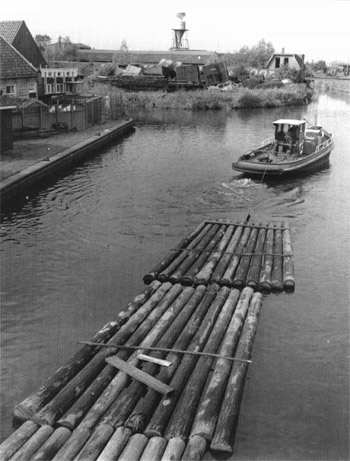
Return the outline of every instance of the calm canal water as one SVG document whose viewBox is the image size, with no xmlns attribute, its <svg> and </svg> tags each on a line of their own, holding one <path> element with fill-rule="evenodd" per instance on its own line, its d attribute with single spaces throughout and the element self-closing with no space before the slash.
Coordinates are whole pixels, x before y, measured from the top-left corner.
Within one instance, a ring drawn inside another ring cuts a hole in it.
<svg viewBox="0 0 350 461">
<path fill-rule="evenodd" d="M 222 218 L 238 221 L 250 213 L 254 219 L 263 221 L 287 219 L 291 227 L 295 259 L 296 289 L 294 294 L 269 295 L 265 297 L 244 394 L 233 460 L 345 460 L 349 458 L 349 294 L 350 100 L 323 95 L 309 106 L 263 110 L 244 110 L 231 113 L 160 112 L 129 114 L 136 119 L 137 127 L 134 133 L 90 159 L 29 200 L 22 209 L 6 214 L 1 225 L 1 368 L 1 440 L 11 434 L 11 413 L 14 405 L 34 391 L 79 348 L 78 340 L 87 340 L 107 322 L 114 319 L 133 297 L 144 290 L 142 278 L 172 247 L 203 220 Z M 231 163 L 242 152 L 272 133 L 272 121 L 281 117 L 304 118 L 314 123 L 316 113 L 319 122 L 333 131 L 336 140 L 330 167 L 309 177 L 268 184 L 244 178 L 231 170 Z"/>
</svg>

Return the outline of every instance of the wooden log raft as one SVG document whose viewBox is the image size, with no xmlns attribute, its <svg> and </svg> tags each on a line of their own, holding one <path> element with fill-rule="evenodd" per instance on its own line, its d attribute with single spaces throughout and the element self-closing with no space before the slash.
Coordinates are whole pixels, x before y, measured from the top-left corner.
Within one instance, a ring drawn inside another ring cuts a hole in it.
<svg viewBox="0 0 350 461">
<path fill-rule="evenodd" d="M 0 445 L 0 460 L 6 461 L 12 457 L 32 436 L 40 427 L 31 421 L 26 421 L 14 432 Z"/>
<path fill-rule="evenodd" d="M 226 230 L 223 237 L 219 244 L 213 253 L 209 255 L 208 259 L 205 265 L 201 269 L 194 277 L 194 284 L 202 284 L 207 285 L 209 282 L 212 273 L 217 264 L 221 258 L 223 253 L 227 248 L 231 238 L 234 230 L 234 225 L 229 225 Z"/>
<path fill-rule="evenodd" d="M 74 404 L 67 408 L 68 410 L 64 416 L 58 420 L 58 424 L 73 429 L 90 408 L 91 427 L 93 427 L 96 421 L 100 417 L 100 413 L 96 416 L 94 416 L 96 409 L 100 410 L 101 400 L 106 405 L 105 399 L 110 404 L 116 396 L 115 394 L 118 390 L 113 379 L 116 374 L 116 369 L 108 364 L 107 366 L 90 385 Z M 148 345 L 153 337 L 150 332 L 164 315 L 168 315 L 167 310 L 182 291 L 182 287 L 178 285 L 173 286 L 169 283 L 161 287 L 145 305 L 139 310 L 138 314 L 139 318 L 136 324 L 129 325 L 125 325 L 125 333 L 130 331 L 129 326 L 134 332 L 128 340 L 128 344 L 132 346 L 137 346 Z M 118 356 L 123 360 L 128 359 L 132 353 L 129 349 L 124 349 L 118 352 Z M 114 355 L 117 349 L 108 349 L 107 353 L 98 357 L 103 361 L 110 355 Z M 119 343 L 117 335 L 114 338 L 116 343 Z M 96 404 L 92 407 L 97 398 L 99 398 Z M 122 333 L 121 329 L 120 338 L 123 338 Z M 88 428 L 87 424 L 83 427 Z"/>
<path fill-rule="evenodd" d="M 74 438 L 72 441 L 72 435 L 60 449 L 52 459 L 52 461 L 72 461 L 79 452 L 81 448 L 89 438 L 92 432 L 82 428 L 82 429 L 79 428 L 74 431 Z"/>
<path fill-rule="evenodd" d="M 139 327 L 135 334 L 142 331 L 142 334 L 136 342 L 140 349 L 144 346 L 146 347 L 155 343 L 169 326 L 178 313 L 178 309 L 181 308 L 191 292 L 193 292 L 193 288 L 184 288 L 179 285 L 174 285 L 157 308 L 153 310 L 151 314 Z M 129 377 L 124 373 L 117 373 L 98 400 L 87 413 L 78 427 L 82 429 L 92 430 L 113 402 L 118 396 L 129 382 Z M 83 449 L 84 453 L 80 455 L 84 460 L 83 456 L 89 456 L 90 451 L 94 453 L 94 449 L 90 444 L 102 444 L 95 432 L 92 437 L 85 444 Z M 82 449 L 74 431 L 67 444 L 74 445 L 75 449 Z M 137 358 L 138 352 L 136 351 L 129 359 L 129 363 L 135 366 L 139 361 Z M 104 440 L 106 435 L 103 431 L 99 431 L 100 437 Z M 109 424 L 103 424 L 104 427 L 113 427 Z M 172 304 L 177 306 L 172 310 Z M 73 414 L 76 414 L 76 407 Z M 64 421 L 60 420 L 61 425 Z M 78 414 L 79 417 L 83 416 Z"/>
<path fill-rule="evenodd" d="M 283 291 L 283 256 L 282 232 L 280 228 L 275 230 L 275 234 L 274 253 L 272 277 L 271 286 L 272 290 L 277 291 Z"/>
<path fill-rule="evenodd" d="M 71 433 L 68 429 L 62 427 L 57 429 L 56 429 L 46 441 L 39 449 L 31 459 L 33 461 L 51 460 L 54 456 L 64 444 L 69 437 L 70 437 Z M 18 459 L 23 459 L 22 457 Z"/>
<path fill-rule="evenodd" d="M 186 273 L 185 275 L 181 277 L 180 281 L 185 285 L 191 285 L 195 282 L 195 278 L 196 274 L 200 271 L 203 266 L 210 257 L 216 248 L 220 243 L 225 233 L 226 226 L 222 225 L 210 241 L 208 245 L 204 248 L 203 252 L 199 255 L 194 263 Z"/>
<path fill-rule="evenodd" d="M 99 351 L 99 347 L 84 346 L 71 358 L 67 364 L 56 371 L 39 390 L 28 397 L 16 406 L 14 410 L 14 415 L 15 419 L 23 421 L 29 419 L 36 413 L 60 391 Z M 146 289 L 142 294 L 137 296 L 117 317 L 116 321 L 110 322 L 99 331 L 92 339 L 93 342 L 99 342 L 104 343 L 108 341 L 120 328 L 152 295 L 159 288 L 160 283 L 156 281 Z"/>
<path fill-rule="evenodd" d="M 233 364 L 229 380 L 228 381 L 225 394 L 222 403 L 213 439 L 210 446 L 211 450 L 226 453 L 232 453 L 236 431 L 237 427 L 241 401 L 248 367 L 248 363 L 238 362 Z M 249 308 L 247 318 L 237 347 L 236 356 L 248 359 L 250 359 L 257 327 L 257 323 L 262 303 L 262 293 L 256 292 L 253 296 L 251 304 Z"/>
<path fill-rule="evenodd" d="M 157 279 L 163 282 L 168 281 L 170 276 L 184 261 L 187 257 L 187 252 L 184 252 L 182 247 L 180 254 L 168 265 L 158 274 Z M 187 245 L 186 249 L 189 251 L 195 248 L 205 237 L 211 228 L 211 224 L 206 224 L 199 234 Z"/>
<path fill-rule="evenodd" d="M 245 247 L 248 241 L 251 231 L 251 227 L 247 226 L 249 227 L 245 227 L 232 258 L 231 259 L 223 275 L 221 280 L 218 280 L 219 285 L 223 286 L 227 286 L 231 287 L 233 278 L 240 261 L 242 255 Z"/>
<path fill-rule="evenodd" d="M 254 227 L 251 232 L 245 249 L 245 254 L 243 254 L 240 261 L 238 266 L 234 277 L 232 282 L 232 286 L 240 289 L 244 287 L 246 278 L 249 268 L 249 266 L 255 246 L 258 234 L 258 228 Z"/>
<path fill-rule="evenodd" d="M 271 280 L 272 276 L 273 260 L 274 234 L 274 231 L 270 226 L 267 230 L 267 233 L 265 245 L 265 252 L 262 263 L 262 268 L 260 274 L 259 286 L 260 290 L 264 293 L 270 293 L 272 281 Z"/>
<path fill-rule="evenodd" d="M 187 439 L 195 413 L 203 390 L 213 362 L 212 357 L 201 357 L 198 361 L 189 379 L 171 416 L 165 435 L 168 440 L 174 437 L 179 437 Z M 216 352 L 221 342 L 225 336 L 227 325 L 230 321 L 234 312 L 240 295 L 239 291 L 234 289 L 230 291 L 229 295 L 221 311 L 206 345 L 204 349 L 205 352 Z M 163 400 L 172 400 L 172 395 Z M 184 414 L 186 414 L 186 418 L 183 418 Z"/>
<path fill-rule="evenodd" d="M 118 373 L 113 383 L 114 393 L 116 388 L 121 392 L 120 396 L 116 395 L 116 399 L 107 411 L 101 420 L 98 426 L 111 427 L 115 428 L 122 424 L 129 414 L 135 403 L 144 391 L 144 387 L 137 382 L 133 383 L 126 389 L 125 387 L 129 380 L 125 373 Z M 189 296 L 193 293 L 194 288 L 188 287 L 183 289 L 182 296 L 180 295 L 158 323 L 148 335 L 147 340 L 151 344 L 161 337 L 160 344 L 171 342 L 178 336 L 181 330 L 173 328 L 173 319 L 181 327 L 186 320 L 188 313 L 186 309 L 184 311 L 185 315 L 177 317 L 182 308 L 185 306 Z M 101 444 L 95 435 L 85 445 L 83 449 L 82 459 L 85 452 L 92 450 L 91 444 Z M 130 363 L 136 365 L 138 362 L 137 357 L 137 353 L 135 353 Z M 147 370 L 155 365 L 150 363 L 145 366 Z M 100 430 L 101 438 L 105 437 L 104 432 Z M 203 296 L 204 292 L 204 286 L 202 292 L 199 296 Z M 84 421 L 80 426 L 84 428 Z M 171 333 L 170 328 L 174 329 Z M 142 349 L 142 343 L 139 348 Z M 89 419 L 88 415 L 85 419 Z M 126 391 L 123 393 L 123 388 Z"/>
<path fill-rule="evenodd" d="M 251 287 L 256 291 L 259 287 L 259 281 L 260 277 L 261 265 L 265 243 L 266 229 L 262 227 L 259 229 L 258 234 L 256 245 L 254 252 L 251 258 L 250 265 L 246 278 L 245 283 L 247 286 Z"/>
<path fill-rule="evenodd" d="M 124 449 L 129 440 L 132 435 L 132 431 L 129 429 L 121 426 L 117 428 L 109 440 L 97 459 L 99 461 L 113 461 L 118 458 Z"/>
<path fill-rule="evenodd" d="M 232 363 L 224 359 L 217 359 L 214 370 L 207 387 L 202 397 L 201 402 L 197 410 L 196 416 L 191 431 L 191 437 L 199 435 L 210 442 L 214 434 L 221 403 L 223 399 L 232 366 Z M 220 354 L 233 356 L 243 327 L 253 293 L 253 289 L 247 286 L 242 292 L 235 311 L 230 322 L 220 349 Z"/>
<path fill-rule="evenodd" d="M 213 238 L 218 231 L 220 226 L 216 224 L 210 228 L 208 232 L 205 236 L 192 251 L 188 252 L 186 257 L 179 267 L 177 268 L 175 272 L 171 273 L 169 280 L 173 283 L 179 282 L 193 264 L 201 255 L 205 249 L 210 243 Z"/>
<path fill-rule="evenodd" d="M 172 362 L 172 366 L 168 368 L 162 368 L 157 376 L 162 382 L 169 383 L 180 364 L 185 363 L 185 359 L 182 363 L 182 354 L 177 353 L 176 350 L 187 350 L 194 353 L 199 351 L 203 348 L 218 315 L 220 309 L 225 300 L 228 293 L 219 297 L 215 304 L 213 303 L 218 294 L 219 287 L 215 285 L 206 291 L 205 295 L 201 300 L 196 310 L 190 319 L 173 346 L 174 351 L 167 354 L 167 359 Z M 158 393 L 150 388 L 145 395 L 139 400 L 125 424 L 128 427 L 134 431 L 143 430 L 148 422 L 161 397 Z M 199 286 L 196 291 L 200 288 Z M 192 361 L 192 359 L 187 360 Z"/>
<path fill-rule="evenodd" d="M 294 267 L 292 256 L 293 252 L 292 249 L 291 238 L 289 229 L 283 229 L 282 243 L 283 241 L 283 252 L 284 256 L 283 265 L 283 279 L 284 289 L 288 292 L 294 292 L 295 288 Z"/>
<path fill-rule="evenodd" d="M 40 448 L 49 438 L 54 432 L 54 428 L 48 425 L 44 425 L 37 430 L 26 442 L 11 458 L 11 460 L 20 461 L 31 461 L 34 455 Z"/>
<path fill-rule="evenodd" d="M 207 448 L 207 443 L 206 439 L 198 435 L 190 437 L 187 444 L 184 452 L 182 458 L 185 461 L 198 461 L 202 460 L 206 452 Z"/>
<path fill-rule="evenodd" d="M 106 357 L 115 353 L 115 348 L 102 348 L 83 369 L 72 378 L 67 384 L 51 401 L 32 417 L 33 421 L 39 424 L 48 424 L 53 425 L 74 402 L 80 396 L 99 374 L 102 371 L 106 364 L 104 360 Z M 169 283 L 161 286 L 142 307 L 140 307 L 109 341 L 112 345 L 114 341 L 123 343 L 130 338 L 137 329 L 145 336 L 147 336 L 149 324 L 146 320 L 147 315 L 149 319 L 153 310 L 166 295 L 168 291 L 172 291 L 172 285 Z M 167 306 L 163 306 L 165 311 Z"/>
<path fill-rule="evenodd" d="M 245 286 L 250 286 L 256 290 L 260 290 L 267 293 L 272 289 L 276 291 L 294 291 L 295 284 L 292 249 L 289 230 L 285 222 L 278 223 L 258 224 L 247 222 L 235 224 L 229 222 L 215 221 L 205 221 L 200 231 L 190 243 L 182 248 L 178 246 L 176 256 L 168 265 L 166 257 L 161 263 L 162 271 L 152 275 L 162 281 L 167 281 L 189 285 L 217 283 L 221 286 L 226 286 L 241 289 Z"/>
<path fill-rule="evenodd" d="M 174 312 L 174 320 L 163 333 L 156 346 L 162 348 L 172 347 L 178 338 L 188 322 L 191 316 L 204 295 L 205 291 L 205 286 L 200 286 L 194 292 L 194 288 L 185 288 L 183 293 L 187 293 L 192 296 L 184 299 L 182 305 L 177 306 L 180 312 Z M 145 385 L 138 381 L 133 381 L 117 398 L 104 416 L 102 422 L 117 427 L 123 424 L 134 408 L 139 399 L 144 395 L 147 389 Z M 152 377 L 156 375 L 160 368 L 155 363 L 145 363 L 142 367 L 147 376 Z M 159 351 L 154 351 L 150 354 L 155 357 L 164 357 L 166 353 Z M 157 376 L 158 382 L 168 387 L 165 381 Z M 148 386 L 153 390 L 158 391 L 154 387 Z"/>
<path fill-rule="evenodd" d="M 170 385 L 176 389 L 171 399 L 162 399 L 156 408 L 144 432 L 149 437 L 158 436 L 162 436 L 165 430 L 167 424 L 190 374 L 198 360 L 198 356 L 186 355 L 182 359 L 173 376 L 171 376 Z M 219 314 L 229 294 L 229 288 L 223 287 L 218 293 L 208 311 L 202 323 L 200 328 L 189 345 L 187 350 L 202 350 L 207 342 L 212 333 Z M 164 369 L 161 373 L 168 371 Z M 170 360 L 169 356 L 166 357 Z"/>
<path fill-rule="evenodd" d="M 140 459 L 140 461 L 160 461 L 162 458 L 165 449 L 167 444 L 167 440 L 161 437 L 154 437 L 150 439 L 149 439 Z"/>
<path fill-rule="evenodd" d="M 156 266 L 147 274 L 143 277 L 144 283 L 148 284 L 152 282 L 164 268 L 170 265 L 176 258 L 176 257 L 180 255 L 183 248 L 187 246 L 203 229 L 207 225 L 203 221 L 189 236 L 182 239 L 170 253 Z"/>
</svg>

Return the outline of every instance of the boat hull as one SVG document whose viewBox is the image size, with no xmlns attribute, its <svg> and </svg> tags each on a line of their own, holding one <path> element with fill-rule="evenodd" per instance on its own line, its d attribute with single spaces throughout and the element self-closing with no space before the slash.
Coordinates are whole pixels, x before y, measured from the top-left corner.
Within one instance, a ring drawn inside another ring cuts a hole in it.
<svg viewBox="0 0 350 461">
<path fill-rule="evenodd" d="M 275 177 L 299 175 L 308 174 L 319 170 L 328 167 L 330 154 L 334 146 L 332 140 L 326 147 L 316 152 L 306 156 L 302 156 L 289 162 L 279 163 L 260 163 L 256 161 L 245 160 L 241 158 L 236 162 L 232 164 L 232 168 L 236 171 L 243 173 L 250 176 L 269 177 Z"/>
</svg>

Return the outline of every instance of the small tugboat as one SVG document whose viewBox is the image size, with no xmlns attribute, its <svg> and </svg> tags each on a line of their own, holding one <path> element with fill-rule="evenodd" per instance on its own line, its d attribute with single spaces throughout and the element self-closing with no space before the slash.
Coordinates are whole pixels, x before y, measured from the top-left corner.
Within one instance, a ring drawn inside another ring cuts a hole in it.
<svg viewBox="0 0 350 461">
<path fill-rule="evenodd" d="M 238 160 L 232 164 L 232 168 L 249 176 L 274 177 L 286 176 L 309 173 L 328 166 L 330 154 L 334 146 L 333 137 L 331 133 L 321 126 L 316 125 L 306 129 L 306 120 L 281 119 L 274 122 L 275 132 L 275 138 L 262 143 L 262 146 L 252 150 L 242 155 Z"/>
</svg>

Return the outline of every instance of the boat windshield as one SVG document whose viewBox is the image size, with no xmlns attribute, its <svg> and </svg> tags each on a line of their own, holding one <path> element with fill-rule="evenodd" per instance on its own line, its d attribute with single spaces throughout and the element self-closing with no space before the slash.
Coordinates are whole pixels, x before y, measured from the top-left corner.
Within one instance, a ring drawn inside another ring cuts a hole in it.
<svg viewBox="0 0 350 461">
<path fill-rule="evenodd" d="M 275 130 L 275 137 L 276 153 L 281 152 L 289 153 L 293 155 L 300 155 L 302 152 L 302 145 L 304 137 L 305 131 L 305 122 L 301 121 L 287 120 L 282 119 L 274 122 Z"/>
</svg>

